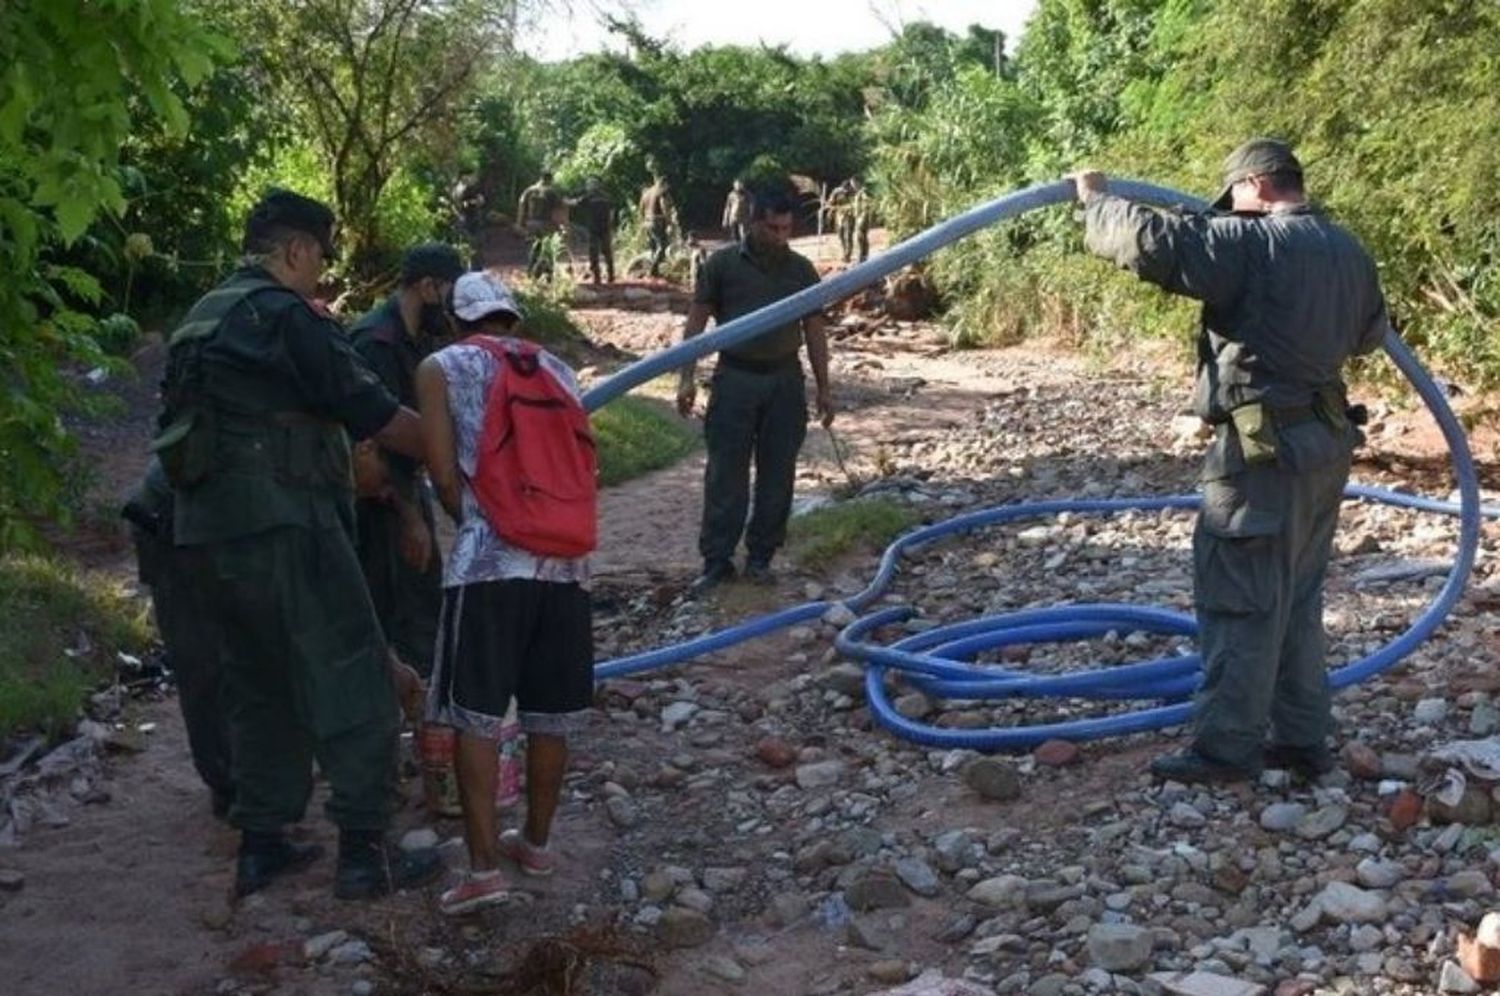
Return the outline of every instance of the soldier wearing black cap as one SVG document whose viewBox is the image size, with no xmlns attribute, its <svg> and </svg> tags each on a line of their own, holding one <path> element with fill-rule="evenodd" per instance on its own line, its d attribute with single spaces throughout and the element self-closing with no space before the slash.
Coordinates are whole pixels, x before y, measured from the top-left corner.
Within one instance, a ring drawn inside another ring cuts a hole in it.
<svg viewBox="0 0 1500 996">
<path fill-rule="evenodd" d="M 1110 195 L 1103 175 L 1089 171 L 1074 177 L 1090 250 L 1166 290 L 1202 301 L 1194 408 L 1217 431 L 1202 468 L 1203 499 L 1193 541 L 1195 602 L 1205 677 L 1195 712 L 1193 745 L 1184 753 L 1158 758 L 1151 767 L 1158 776 L 1189 782 L 1253 779 L 1265 763 L 1315 777 L 1333 767 L 1321 594 L 1352 450 L 1362 438 L 1347 406 L 1341 369 L 1348 357 L 1377 349 L 1390 327 L 1374 263 L 1353 236 L 1307 205 L 1301 165 L 1286 143 L 1261 137 L 1242 144 L 1224 162 L 1224 187 L 1211 215 L 1159 210 Z"/>
<path fill-rule="evenodd" d="M 322 849 L 288 841 L 283 827 L 301 819 L 311 793 L 314 756 L 332 787 L 327 811 L 341 831 L 335 894 L 341 898 L 369 898 L 435 875 L 442 865 L 434 852 L 402 854 L 384 836 L 396 797 L 394 780 L 398 706 L 384 642 L 355 554 L 349 438 L 375 438 L 385 449 L 421 458 L 420 420 L 379 383 L 336 322 L 310 304 L 332 250 L 333 213 L 323 204 L 287 191 L 273 189 L 252 211 L 246 225 L 243 265 L 195 304 L 171 338 L 159 433 L 153 445 L 175 492 L 173 536 L 223 634 L 223 699 L 234 761 L 235 798 L 228 819 L 243 832 L 235 882 L 238 895 L 258 891 L 276 877 L 314 861 Z"/>
<path fill-rule="evenodd" d="M 356 445 L 356 460 L 374 465 L 373 480 L 363 488 L 356 506 L 359 556 L 374 606 L 392 650 L 424 676 L 430 672 L 440 607 L 442 569 L 434 532 L 433 502 L 422 479 L 420 463 L 366 440 Z M 403 258 L 400 287 L 383 303 L 350 327 L 355 347 L 389 392 L 404 406 L 416 409 L 414 376 L 418 364 L 448 336 L 446 309 L 454 281 L 465 271 L 460 255 L 448 245 L 432 243 L 411 248 Z"/>
</svg>

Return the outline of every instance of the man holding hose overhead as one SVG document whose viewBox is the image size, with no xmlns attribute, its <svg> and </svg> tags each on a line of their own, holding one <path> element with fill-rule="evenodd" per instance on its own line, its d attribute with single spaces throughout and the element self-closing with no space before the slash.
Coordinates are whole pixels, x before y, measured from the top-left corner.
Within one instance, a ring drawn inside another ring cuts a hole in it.
<svg viewBox="0 0 1500 996">
<path fill-rule="evenodd" d="M 1207 215 L 1153 208 L 1109 194 L 1106 177 L 1091 170 L 1074 175 L 1088 250 L 1172 293 L 1202 302 L 1193 410 L 1216 430 L 1200 475 L 1204 495 L 1193 538 L 1194 598 L 1205 677 L 1195 707 L 1192 744 L 1185 752 L 1156 758 L 1151 767 L 1157 777 L 1187 782 L 1253 780 L 1266 764 L 1314 777 L 1332 769 L 1330 695 L 1326 675 L 1322 591 L 1352 450 L 1361 440 L 1362 409 L 1349 409 L 1340 369 L 1351 355 L 1369 353 L 1382 343 L 1390 324 L 1373 262 L 1355 238 L 1306 202 L 1301 163 L 1282 141 L 1257 137 L 1241 145 L 1224 161 L 1224 188 Z"/>
</svg>

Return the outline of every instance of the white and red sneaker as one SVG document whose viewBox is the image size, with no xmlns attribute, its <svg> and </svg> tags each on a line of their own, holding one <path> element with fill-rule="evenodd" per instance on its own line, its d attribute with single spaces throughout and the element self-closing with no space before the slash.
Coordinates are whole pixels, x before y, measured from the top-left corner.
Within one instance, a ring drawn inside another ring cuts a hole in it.
<svg viewBox="0 0 1500 996">
<path fill-rule="evenodd" d="M 459 884 L 442 893 L 439 900 L 440 913 L 452 916 L 462 915 L 487 906 L 502 904 L 510 898 L 505 877 L 498 871 L 467 873 Z"/>
<path fill-rule="evenodd" d="M 505 830 L 499 837 L 498 846 L 501 854 L 515 862 L 523 873 L 535 877 L 545 877 L 553 874 L 556 866 L 556 858 L 550 848 L 537 847 L 526 840 L 521 830 L 517 829 Z"/>
</svg>

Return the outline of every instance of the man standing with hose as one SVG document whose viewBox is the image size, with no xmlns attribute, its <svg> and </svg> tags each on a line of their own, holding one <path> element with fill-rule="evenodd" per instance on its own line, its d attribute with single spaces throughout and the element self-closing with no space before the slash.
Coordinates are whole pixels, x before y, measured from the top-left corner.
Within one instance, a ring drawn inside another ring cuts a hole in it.
<svg viewBox="0 0 1500 996">
<path fill-rule="evenodd" d="M 1188 751 L 1156 759 L 1151 767 L 1157 777 L 1193 782 L 1254 779 L 1265 763 L 1313 777 L 1332 769 L 1330 695 L 1326 675 L 1322 591 L 1352 449 L 1362 439 L 1340 375 L 1347 358 L 1377 349 L 1390 326 L 1375 267 L 1356 239 L 1306 203 L 1301 165 L 1285 142 L 1259 137 L 1239 146 L 1225 161 L 1225 186 L 1209 215 L 1159 210 L 1110 195 L 1104 175 L 1089 170 L 1074 177 L 1088 249 L 1165 290 L 1203 302 L 1194 397 L 1195 412 L 1216 430 L 1202 469 L 1203 500 L 1194 535 L 1194 595 L 1204 673 L 1194 715 L 1194 740 Z M 1272 746 L 1263 747 L 1268 723 Z"/>
</svg>

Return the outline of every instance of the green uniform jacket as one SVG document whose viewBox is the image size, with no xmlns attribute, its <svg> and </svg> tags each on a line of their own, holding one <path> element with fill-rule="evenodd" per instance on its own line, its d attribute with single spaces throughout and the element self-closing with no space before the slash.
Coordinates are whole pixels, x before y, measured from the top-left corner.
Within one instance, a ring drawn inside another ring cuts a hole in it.
<svg viewBox="0 0 1500 996">
<path fill-rule="evenodd" d="M 792 250 L 771 259 L 755 252 L 748 241 L 724 246 L 710 255 L 697 276 L 694 291 L 694 302 L 708 306 L 717 324 L 722 325 L 820 283 L 820 277 L 810 260 Z M 796 357 L 803 341 L 802 318 L 779 327 L 725 352 L 730 357 L 759 362 L 790 361 Z"/>
<path fill-rule="evenodd" d="M 1341 383 L 1341 367 L 1350 355 L 1367 353 L 1380 346 L 1389 325 L 1374 263 L 1351 234 L 1305 205 L 1262 214 L 1205 215 L 1160 210 L 1112 196 L 1092 198 L 1084 211 L 1087 248 L 1147 281 L 1203 303 L 1194 404 L 1197 415 L 1214 424 L 1223 423 L 1233 409 L 1255 400 L 1276 409 L 1309 405 L 1318 388 Z"/>
<path fill-rule="evenodd" d="M 353 528 L 353 493 L 347 436 L 365 438 L 380 430 L 396 414 L 398 403 L 355 351 L 342 327 L 292 290 L 279 286 L 260 286 L 234 305 L 202 344 L 185 343 L 174 333 L 169 382 L 186 351 L 197 349 L 203 403 L 218 413 L 213 467 L 200 482 L 176 490 L 175 535 L 178 545 L 216 543 L 284 526 Z M 267 271 L 249 266 L 236 272 L 218 290 L 226 290 L 238 282 L 271 280 Z"/>
</svg>

